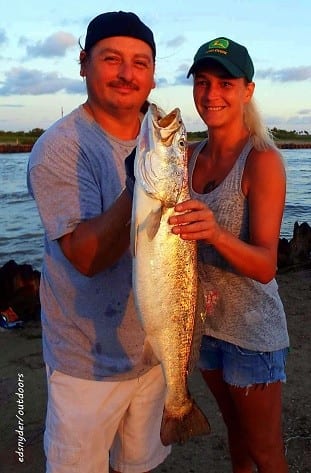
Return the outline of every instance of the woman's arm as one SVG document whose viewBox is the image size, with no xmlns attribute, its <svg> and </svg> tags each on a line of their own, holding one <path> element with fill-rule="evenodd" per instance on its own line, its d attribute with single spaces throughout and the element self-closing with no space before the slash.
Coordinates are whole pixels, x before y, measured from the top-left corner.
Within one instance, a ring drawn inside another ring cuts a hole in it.
<svg viewBox="0 0 311 473">
<path fill-rule="evenodd" d="M 286 179 L 282 158 L 276 150 L 271 149 L 264 152 L 253 151 L 249 157 L 245 170 L 242 183 L 242 189 L 249 203 L 249 231 L 250 239 L 248 243 L 242 241 L 218 224 L 213 213 L 203 202 L 196 200 L 190 200 L 177 205 L 175 211 L 185 213 L 171 217 L 170 222 L 173 226 L 172 232 L 187 240 L 202 240 L 211 245 L 240 273 L 263 283 L 267 283 L 274 277 L 277 266 L 277 249 L 285 199 Z"/>
</svg>

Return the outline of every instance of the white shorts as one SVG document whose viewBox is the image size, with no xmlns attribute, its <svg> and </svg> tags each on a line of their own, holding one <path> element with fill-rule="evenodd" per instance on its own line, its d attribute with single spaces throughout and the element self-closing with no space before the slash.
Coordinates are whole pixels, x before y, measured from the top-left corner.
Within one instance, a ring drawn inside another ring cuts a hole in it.
<svg viewBox="0 0 311 473">
<path fill-rule="evenodd" d="M 114 470 L 124 473 L 141 473 L 151 470 L 164 461 L 172 448 L 163 446 L 160 439 L 160 427 L 164 402 L 165 384 L 160 364 L 139 378 L 118 382 L 84 380 L 72 377 L 55 370 L 50 375 L 47 367 L 48 390 L 49 394 L 44 441 L 45 452 L 47 459 L 47 473 L 109 473 L 109 461 Z"/>
</svg>

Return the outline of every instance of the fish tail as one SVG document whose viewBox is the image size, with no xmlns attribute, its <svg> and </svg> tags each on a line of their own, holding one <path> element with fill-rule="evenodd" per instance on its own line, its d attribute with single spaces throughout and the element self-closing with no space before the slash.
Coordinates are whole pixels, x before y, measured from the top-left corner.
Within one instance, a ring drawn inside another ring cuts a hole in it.
<svg viewBox="0 0 311 473">
<path fill-rule="evenodd" d="M 209 434 L 211 430 L 208 420 L 204 414 L 193 400 L 192 406 L 190 411 L 182 417 L 175 417 L 171 415 L 164 409 L 162 420 L 160 435 L 163 446 L 170 445 L 176 443 L 181 444 L 187 441 L 194 436 L 205 435 Z"/>
</svg>

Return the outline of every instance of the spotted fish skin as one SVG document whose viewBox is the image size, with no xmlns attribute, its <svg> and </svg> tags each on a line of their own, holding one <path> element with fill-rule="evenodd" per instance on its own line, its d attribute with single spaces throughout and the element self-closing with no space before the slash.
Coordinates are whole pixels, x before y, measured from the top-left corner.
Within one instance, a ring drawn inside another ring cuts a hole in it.
<svg viewBox="0 0 311 473">
<path fill-rule="evenodd" d="M 145 361 L 151 361 L 156 357 L 161 363 L 167 387 L 161 430 L 162 444 L 182 443 L 194 436 L 210 433 L 210 427 L 207 419 L 190 396 L 187 384 L 188 375 L 198 356 L 200 342 L 205 318 L 203 298 L 198 281 L 197 262 L 197 245 L 195 241 L 185 241 L 172 233 L 168 220 L 174 213 L 174 205 L 189 198 L 186 132 L 179 109 L 175 109 L 167 115 L 154 104 L 151 104 L 143 120 L 136 153 L 134 169 L 136 180 L 134 190 L 131 229 L 131 244 L 133 256 L 133 286 L 135 302 L 146 334 L 144 350 Z"/>
</svg>

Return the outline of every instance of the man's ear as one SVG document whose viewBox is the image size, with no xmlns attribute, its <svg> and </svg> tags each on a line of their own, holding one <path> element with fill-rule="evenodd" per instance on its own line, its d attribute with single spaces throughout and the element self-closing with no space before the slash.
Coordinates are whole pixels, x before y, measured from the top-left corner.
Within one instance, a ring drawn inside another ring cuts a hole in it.
<svg viewBox="0 0 311 473">
<path fill-rule="evenodd" d="M 85 64 L 87 55 L 85 51 L 86 50 L 81 50 L 80 55 L 80 75 L 81 77 L 85 77 L 86 73 L 85 68 Z"/>
</svg>

